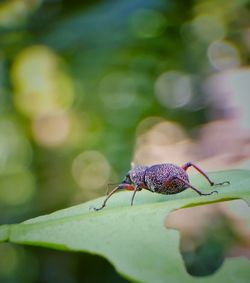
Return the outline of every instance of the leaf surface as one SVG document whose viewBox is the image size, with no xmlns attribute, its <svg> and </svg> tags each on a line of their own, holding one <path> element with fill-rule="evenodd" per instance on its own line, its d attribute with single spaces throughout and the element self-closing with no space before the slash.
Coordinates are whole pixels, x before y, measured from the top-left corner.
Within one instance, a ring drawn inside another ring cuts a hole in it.
<svg viewBox="0 0 250 283">
<path fill-rule="evenodd" d="M 208 196 L 199 196 L 190 189 L 175 195 L 162 195 L 144 191 L 139 192 L 136 196 L 134 207 L 130 207 L 131 192 L 121 192 L 114 195 L 103 210 L 96 212 L 89 209 L 93 207 L 100 206 L 104 198 L 100 198 L 86 203 L 58 211 L 51 214 L 31 219 L 20 224 L 4 225 L 0 228 L 0 241 L 7 241 L 15 243 L 49 247 L 62 250 L 88 252 L 100 255 L 108 259 L 121 274 L 137 282 L 205 282 L 250 282 L 250 261 L 245 258 L 232 258 L 225 261 L 222 267 L 215 274 L 205 277 L 193 277 L 187 273 L 179 249 L 179 231 L 165 228 L 164 223 L 170 212 L 179 208 L 215 202 L 241 198 L 250 203 L 250 171 L 234 170 L 208 174 L 215 182 L 230 181 L 230 185 L 217 187 L 219 193 Z M 205 193 L 212 190 L 200 175 L 195 175 L 190 178 L 193 185 Z"/>
</svg>

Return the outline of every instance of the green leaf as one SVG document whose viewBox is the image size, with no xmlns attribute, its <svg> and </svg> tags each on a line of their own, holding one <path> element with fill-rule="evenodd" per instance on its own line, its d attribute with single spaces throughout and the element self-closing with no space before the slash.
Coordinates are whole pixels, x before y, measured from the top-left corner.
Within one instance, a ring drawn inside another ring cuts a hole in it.
<svg viewBox="0 0 250 283">
<path fill-rule="evenodd" d="M 11 226 L 7 225 L 4 225 L 0 226 L 0 242 L 7 241 L 9 237 L 9 227 Z"/>
<path fill-rule="evenodd" d="M 211 177 L 215 182 L 230 181 L 230 185 L 217 187 L 219 193 L 208 196 L 199 196 L 190 189 L 176 195 L 166 195 L 154 194 L 147 191 L 142 191 L 137 194 L 134 207 L 130 207 L 131 192 L 123 192 L 115 194 L 108 203 L 107 207 L 100 211 L 96 212 L 88 208 L 102 205 L 103 197 L 92 201 L 47 215 L 28 220 L 22 223 L 2 227 L 0 231 L 0 240 L 23 244 L 42 246 L 65 250 L 87 252 L 101 255 L 109 260 L 119 272 L 132 280 L 143 282 L 207 282 L 249 282 L 250 274 L 250 262 L 244 258 L 237 258 L 227 259 L 219 270 L 211 276 L 199 278 L 193 277 L 187 273 L 179 250 L 179 232 L 164 227 L 164 222 L 171 211 L 179 208 L 232 199 L 242 198 L 249 203 L 250 199 L 250 171 L 231 171 L 211 173 Z M 191 183 L 204 192 L 212 191 L 206 183 L 201 176 L 196 175 L 191 178 Z"/>
</svg>

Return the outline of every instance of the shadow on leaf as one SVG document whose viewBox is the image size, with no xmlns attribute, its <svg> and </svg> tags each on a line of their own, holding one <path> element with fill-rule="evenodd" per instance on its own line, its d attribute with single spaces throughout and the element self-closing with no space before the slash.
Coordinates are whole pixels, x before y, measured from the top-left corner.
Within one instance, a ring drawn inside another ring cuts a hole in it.
<svg viewBox="0 0 250 283">
<path fill-rule="evenodd" d="M 250 209 L 245 202 L 238 200 L 188 208 L 177 210 L 173 212 L 167 217 L 166 222 L 167 228 L 174 228 L 180 232 L 180 251 L 185 264 L 186 269 L 189 274 L 193 276 L 206 276 L 214 273 L 220 268 L 227 257 L 247 256 L 250 260 L 250 230 L 246 228 L 246 218 L 244 221 L 239 212 L 243 215 L 250 215 L 249 211 Z M 235 210 L 237 210 L 237 216 L 234 214 Z"/>
</svg>

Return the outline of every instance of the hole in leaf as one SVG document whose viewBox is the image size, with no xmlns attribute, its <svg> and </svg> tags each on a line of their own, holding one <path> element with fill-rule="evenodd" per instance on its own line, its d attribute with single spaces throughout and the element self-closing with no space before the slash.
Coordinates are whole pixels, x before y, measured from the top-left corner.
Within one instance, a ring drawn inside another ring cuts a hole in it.
<svg viewBox="0 0 250 283">
<path fill-rule="evenodd" d="M 181 209 L 174 211 L 167 217 L 165 227 L 175 229 L 180 232 L 180 250 L 188 273 L 194 276 L 205 276 L 213 273 L 220 268 L 226 258 L 231 257 L 244 256 L 250 259 L 250 209 L 244 201 L 240 200 L 229 201 Z"/>
</svg>

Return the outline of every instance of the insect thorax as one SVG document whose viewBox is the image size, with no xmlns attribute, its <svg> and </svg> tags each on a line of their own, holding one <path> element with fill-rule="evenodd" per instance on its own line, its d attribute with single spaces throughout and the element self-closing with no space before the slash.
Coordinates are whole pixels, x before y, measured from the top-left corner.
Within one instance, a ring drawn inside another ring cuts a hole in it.
<svg viewBox="0 0 250 283">
<path fill-rule="evenodd" d="M 144 184 L 145 173 L 148 167 L 149 166 L 137 166 L 133 167 L 129 172 L 129 175 L 131 180 L 134 184 L 140 186 L 138 185 Z"/>
</svg>

